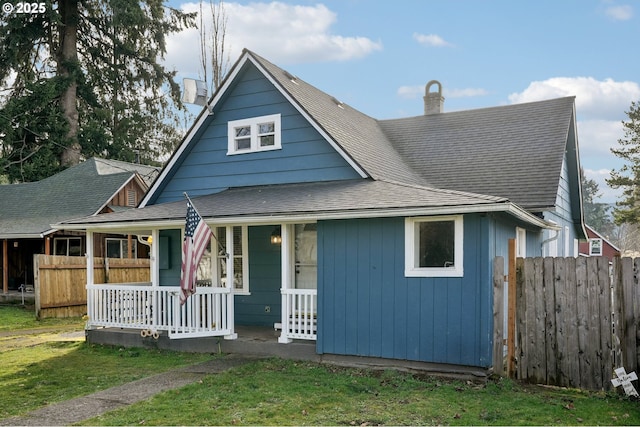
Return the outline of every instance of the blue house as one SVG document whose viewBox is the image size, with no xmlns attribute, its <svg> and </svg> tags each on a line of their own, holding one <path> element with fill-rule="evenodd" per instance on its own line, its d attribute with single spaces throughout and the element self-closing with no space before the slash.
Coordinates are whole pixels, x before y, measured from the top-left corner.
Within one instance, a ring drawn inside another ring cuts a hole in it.
<svg viewBox="0 0 640 427">
<path fill-rule="evenodd" d="M 88 267 L 89 327 L 118 326 L 155 334 L 166 331 L 171 339 L 216 336 L 237 339 L 237 325 L 264 325 L 281 329 L 278 341 L 284 345 L 294 340 L 314 340 L 317 353 L 452 364 L 488 368 L 492 362 L 493 310 L 492 263 L 495 256 L 507 256 L 507 240 L 516 238 L 519 256 L 577 256 L 577 240 L 584 238 L 574 97 L 457 112 L 443 112 L 442 86 L 434 80 L 425 86 L 425 115 L 400 119 L 376 120 L 356 110 L 246 49 L 210 100 L 137 209 L 62 223 L 59 228 L 87 230 L 87 236 L 113 230 L 152 237 L 151 283 L 126 286 L 96 285 Z M 177 303 L 187 193 L 215 236 L 199 267 L 197 291 L 183 307 Z"/>
</svg>

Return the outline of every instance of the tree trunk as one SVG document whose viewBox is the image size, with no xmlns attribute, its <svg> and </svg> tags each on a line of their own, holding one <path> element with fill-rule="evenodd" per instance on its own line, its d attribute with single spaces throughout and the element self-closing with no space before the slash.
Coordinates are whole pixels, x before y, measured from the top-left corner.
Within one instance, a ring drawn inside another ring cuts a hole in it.
<svg viewBox="0 0 640 427">
<path fill-rule="evenodd" d="M 66 80 L 67 84 L 60 98 L 60 106 L 68 123 L 67 144 L 60 158 L 62 166 L 71 166 L 80 163 L 81 149 L 78 138 L 79 119 L 77 105 L 77 87 L 78 59 L 77 52 L 78 8 L 78 0 L 59 0 L 59 11 L 61 19 L 59 30 L 60 42 L 57 54 L 58 75 Z"/>
</svg>

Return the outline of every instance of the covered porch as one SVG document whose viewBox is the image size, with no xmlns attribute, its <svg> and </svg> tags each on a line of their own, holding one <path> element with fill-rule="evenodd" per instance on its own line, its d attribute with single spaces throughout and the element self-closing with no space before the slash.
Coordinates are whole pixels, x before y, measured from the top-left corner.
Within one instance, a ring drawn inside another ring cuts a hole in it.
<svg viewBox="0 0 640 427">
<path fill-rule="evenodd" d="M 179 301 L 180 287 L 181 250 L 184 233 L 183 224 L 165 224 L 152 227 L 123 230 L 149 242 L 151 247 L 150 268 L 150 282 L 118 284 L 94 283 L 92 244 L 87 244 L 87 334 L 89 338 L 98 330 L 124 330 L 137 334 L 142 338 L 175 340 L 180 339 L 217 337 L 235 341 L 243 327 L 257 327 L 273 331 L 272 342 L 291 343 L 295 340 L 316 341 L 317 334 L 317 235 L 314 223 L 247 224 L 209 224 L 214 236 L 198 267 L 196 292 L 182 306 Z M 92 241 L 100 229 L 87 229 L 88 243 Z"/>
</svg>

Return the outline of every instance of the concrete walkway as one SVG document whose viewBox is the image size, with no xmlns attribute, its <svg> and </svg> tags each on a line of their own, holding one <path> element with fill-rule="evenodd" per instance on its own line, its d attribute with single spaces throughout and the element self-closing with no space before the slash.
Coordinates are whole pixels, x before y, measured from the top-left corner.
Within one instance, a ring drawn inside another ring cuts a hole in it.
<svg viewBox="0 0 640 427">
<path fill-rule="evenodd" d="M 12 417 L 0 420 L 0 426 L 67 426 L 102 414 L 117 409 L 145 400 L 159 393 L 184 386 L 198 381 L 210 374 L 219 373 L 233 367 L 241 365 L 257 359 L 258 357 L 235 355 L 228 355 L 224 357 L 194 365 L 177 369 L 98 392 L 93 394 L 50 405 L 34 411 L 20 417 Z"/>
</svg>

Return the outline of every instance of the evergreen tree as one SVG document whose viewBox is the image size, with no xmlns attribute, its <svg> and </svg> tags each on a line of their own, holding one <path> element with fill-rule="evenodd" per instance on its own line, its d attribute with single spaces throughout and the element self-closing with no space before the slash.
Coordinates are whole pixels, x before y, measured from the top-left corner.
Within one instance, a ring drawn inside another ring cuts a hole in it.
<svg viewBox="0 0 640 427">
<path fill-rule="evenodd" d="M 596 201 L 601 195 L 599 187 L 596 181 L 591 179 L 587 179 L 582 168 L 581 170 L 582 191 L 583 199 L 583 205 L 585 220 L 586 224 L 590 226 L 600 233 L 604 233 L 610 230 L 612 225 L 609 213 L 610 206 L 605 203 L 600 203 Z"/>
<path fill-rule="evenodd" d="M 166 36 L 193 25 L 193 16 L 164 6 L 164 0 L 48 0 L 41 12 L 28 14 L 5 14 L 0 25 L 0 81 L 5 88 L 0 103 L 0 175 L 5 175 L 10 182 L 39 180 L 75 163 L 83 157 L 100 156 L 133 162 L 138 156 L 146 163 L 173 149 L 180 139 L 176 126 L 179 117 L 177 109 L 182 108 L 178 84 L 174 80 L 175 72 L 167 69 L 158 62 L 166 52 Z"/>
<path fill-rule="evenodd" d="M 623 199 L 617 202 L 614 212 L 614 218 L 617 224 L 627 223 L 628 224 L 636 224 L 640 222 L 640 102 L 632 102 L 629 110 L 627 113 L 629 121 L 622 121 L 624 129 L 624 137 L 618 140 L 619 148 L 611 148 L 612 153 L 626 162 L 619 170 L 612 170 L 610 177 L 607 181 L 608 185 L 615 189 L 621 188 L 623 191 Z"/>
</svg>

